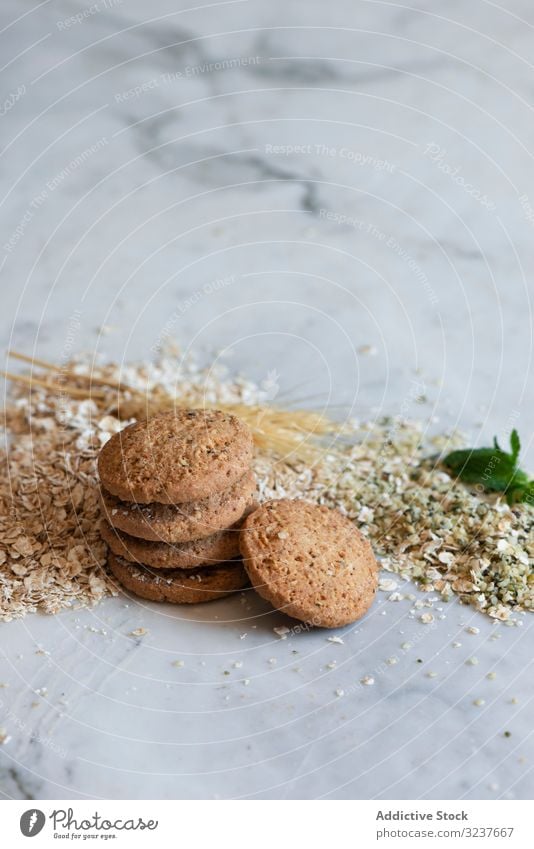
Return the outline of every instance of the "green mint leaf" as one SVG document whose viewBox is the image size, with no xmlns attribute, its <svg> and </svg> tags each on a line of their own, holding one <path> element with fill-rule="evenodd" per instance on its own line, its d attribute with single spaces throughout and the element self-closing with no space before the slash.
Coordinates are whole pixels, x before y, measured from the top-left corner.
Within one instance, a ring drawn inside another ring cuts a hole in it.
<svg viewBox="0 0 534 849">
<path fill-rule="evenodd" d="M 534 480 L 530 480 L 530 481 L 523 495 L 522 501 L 532 507 L 534 507 Z"/>
<path fill-rule="evenodd" d="M 534 480 L 525 480 L 527 481 L 522 483 L 518 481 L 511 486 L 506 495 L 508 504 L 511 505 L 518 503 L 525 503 L 534 508 Z"/>
<path fill-rule="evenodd" d="M 490 491 L 505 491 L 514 475 L 515 467 L 510 455 L 498 449 L 492 448 L 456 450 L 445 457 L 444 462 L 460 479 L 467 483 L 480 484 Z"/>
<path fill-rule="evenodd" d="M 518 433 L 516 429 L 514 429 L 511 434 L 510 440 L 510 444 L 512 451 L 512 457 L 515 464 L 519 456 L 520 450 L 521 445 L 520 440 Z"/>
<path fill-rule="evenodd" d="M 451 452 L 443 460 L 444 464 L 460 479 L 469 484 L 480 485 L 489 491 L 506 493 L 506 497 L 509 504 L 523 502 L 534 506 L 534 483 L 517 465 L 520 449 L 520 441 L 518 433 L 515 429 L 510 436 L 511 453 L 503 451 L 495 438 L 493 448 L 466 449 Z"/>
</svg>

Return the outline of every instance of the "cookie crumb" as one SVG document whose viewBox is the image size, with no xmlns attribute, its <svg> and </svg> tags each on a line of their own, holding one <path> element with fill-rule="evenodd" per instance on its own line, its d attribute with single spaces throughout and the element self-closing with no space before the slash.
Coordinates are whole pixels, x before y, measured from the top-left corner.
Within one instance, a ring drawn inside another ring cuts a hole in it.
<svg viewBox="0 0 534 849">
<path fill-rule="evenodd" d="M 401 601 L 405 598 L 404 597 L 401 593 L 397 592 L 393 592 L 388 598 L 388 601 L 393 602 L 397 602 Z"/>
<path fill-rule="evenodd" d="M 129 636 L 138 637 L 142 637 L 148 634 L 149 633 L 148 629 L 147 629 L 143 627 L 139 627 L 139 628 L 132 630 L 129 634 Z"/>
</svg>

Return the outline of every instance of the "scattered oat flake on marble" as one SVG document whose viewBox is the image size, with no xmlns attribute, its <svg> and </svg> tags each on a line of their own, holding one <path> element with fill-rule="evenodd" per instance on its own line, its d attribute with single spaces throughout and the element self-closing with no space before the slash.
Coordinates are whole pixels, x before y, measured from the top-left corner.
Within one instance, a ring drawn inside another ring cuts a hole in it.
<svg viewBox="0 0 534 849">
<path fill-rule="evenodd" d="M 140 628 L 135 629 L 130 632 L 129 636 L 137 637 L 141 637 L 146 635 L 149 633 L 147 629 L 143 627 L 138 627 Z"/>
<path fill-rule="evenodd" d="M 395 591 L 398 585 L 396 581 L 392 579 L 380 579 L 378 585 L 378 586 L 381 591 L 390 592 Z"/>
</svg>

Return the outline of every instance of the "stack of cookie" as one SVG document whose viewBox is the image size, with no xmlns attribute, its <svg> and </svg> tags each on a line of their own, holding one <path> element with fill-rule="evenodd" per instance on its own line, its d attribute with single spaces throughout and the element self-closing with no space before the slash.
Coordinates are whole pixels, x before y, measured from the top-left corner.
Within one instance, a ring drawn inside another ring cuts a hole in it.
<svg viewBox="0 0 534 849">
<path fill-rule="evenodd" d="M 253 448 L 252 436 L 247 426 L 235 417 L 217 410 L 175 410 L 134 424 L 113 436 L 101 450 L 98 463 L 103 511 L 102 535 L 110 549 L 109 565 L 117 580 L 126 588 L 143 598 L 180 603 L 196 603 L 219 598 L 246 586 L 248 578 L 239 555 L 239 528 L 242 520 L 256 504 L 256 483 L 251 467 Z"/>
<path fill-rule="evenodd" d="M 256 483 L 251 468 L 253 444 L 249 428 L 235 417 L 220 411 L 183 410 L 165 413 L 127 427 L 108 441 L 100 453 L 98 465 L 104 514 L 102 534 L 110 549 L 109 565 L 114 576 L 127 589 L 146 599 L 179 603 L 196 603 L 216 599 L 243 588 L 250 581 L 257 592 L 280 610 L 311 625 L 328 628 L 341 627 L 365 615 L 376 593 L 378 567 L 370 545 L 349 519 L 335 510 L 298 500 L 281 499 L 256 506 Z"/>
</svg>

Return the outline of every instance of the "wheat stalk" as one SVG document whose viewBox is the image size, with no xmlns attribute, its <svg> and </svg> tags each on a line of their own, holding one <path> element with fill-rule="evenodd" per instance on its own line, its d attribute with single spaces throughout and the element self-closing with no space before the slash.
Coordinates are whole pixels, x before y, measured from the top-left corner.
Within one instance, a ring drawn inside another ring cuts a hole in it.
<svg viewBox="0 0 534 849">
<path fill-rule="evenodd" d="M 200 393 L 175 397 L 160 389 L 142 391 L 101 374 L 81 375 L 68 369 L 10 350 L 10 357 L 43 369 L 46 373 L 45 377 L 39 376 L 1 372 L 5 378 L 16 383 L 82 399 L 88 398 L 103 402 L 106 407 L 114 406 L 121 418 L 138 418 L 175 408 L 210 407 Z M 271 405 L 249 405 L 241 403 L 217 403 L 217 408 L 232 413 L 248 424 L 253 434 L 256 446 L 262 451 L 315 463 L 325 451 L 324 440 L 327 436 L 334 437 L 343 434 L 347 429 L 319 412 L 301 409 L 285 409 Z M 337 453 L 335 449 L 328 448 L 328 454 Z M 84 388 L 80 383 L 87 383 Z"/>
</svg>

